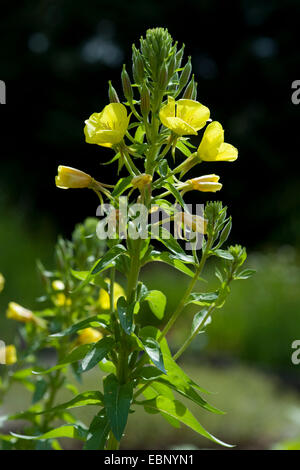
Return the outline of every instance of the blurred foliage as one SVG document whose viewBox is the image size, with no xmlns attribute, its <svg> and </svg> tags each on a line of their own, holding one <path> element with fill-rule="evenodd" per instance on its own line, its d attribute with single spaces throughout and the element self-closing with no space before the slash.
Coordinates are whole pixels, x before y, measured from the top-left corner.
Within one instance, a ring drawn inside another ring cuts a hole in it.
<svg viewBox="0 0 300 470">
<path fill-rule="evenodd" d="M 214 390 L 218 393 L 210 395 L 210 402 L 227 413 L 223 416 L 210 414 L 189 404 L 190 409 L 201 421 L 206 428 L 210 428 L 212 432 L 231 443 L 236 445 L 236 449 L 265 449 L 287 445 L 296 445 L 296 440 L 299 435 L 300 415 L 300 402 L 298 394 L 281 386 L 280 382 L 274 377 L 245 366 L 211 367 L 205 364 L 195 366 L 186 364 L 186 372 L 202 383 L 209 390 Z M 155 415 L 147 415 L 147 420 L 143 419 L 143 411 L 139 408 L 132 414 L 126 430 L 126 437 L 123 443 L 123 449 L 149 449 L 150 444 L 152 449 L 181 448 L 218 448 L 214 444 L 197 435 L 187 427 L 183 426 L 179 429 L 171 428 L 165 420 Z M 24 410 L 30 403 L 30 393 L 23 390 L 20 395 L 20 386 L 14 385 L 2 408 L 3 413 L 9 413 Z M 75 383 L 79 390 L 83 391 L 87 388 L 96 389 L 103 373 L 97 368 L 87 373 L 84 377 L 82 384 Z M 84 423 L 89 423 L 95 411 L 94 406 L 83 409 L 74 410 L 74 415 Z M 62 390 L 59 394 L 57 403 L 62 403 L 72 397 L 70 392 Z M 66 449 L 77 448 L 83 444 L 66 439 L 63 444 Z M 17 432 L 20 425 L 16 422 L 9 424 L 7 429 Z M 74 377 L 70 376 L 70 381 L 74 381 Z"/>
<path fill-rule="evenodd" d="M 298 255 L 292 247 L 285 246 L 268 254 L 254 253 L 248 257 L 248 265 L 257 270 L 256 274 L 245 283 L 237 281 L 232 289 L 230 298 L 221 311 L 217 310 L 214 314 L 212 323 L 207 327 L 207 332 L 198 336 L 187 353 L 197 360 L 199 355 L 204 356 L 216 357 L 218 361 L 225 362 L 233 358 L 278 371 L 299 373 L 297 366 L 293 365 L 291 361 L 292 350 L 291 345 L 294 340 L 300 338 L 300 326 L 299 315 L 300 293 L 298 288 L 300 281 L 300 264 Z M 186 280 L 179 274 L 175 275 L 168 270 L 161 267 L 149 269 L 143 273 L 146 284 L 153 289 L 159 288 L 164 292 L 169 300 L 167 308 L 169 313 L 175 308 L 184 290 Z M 172 337 L 174 349 L 181 344 L 191 326 L 193 316 L 196 311 L 194 307 L 186 310 L 178 321 L 177 328 Z M 209 284 L 198 284 L 206 291 L 212 291 L 216 283 L 211 272 Z M 151 315 L 150 311 L 144 315 Z"/>
</svg>

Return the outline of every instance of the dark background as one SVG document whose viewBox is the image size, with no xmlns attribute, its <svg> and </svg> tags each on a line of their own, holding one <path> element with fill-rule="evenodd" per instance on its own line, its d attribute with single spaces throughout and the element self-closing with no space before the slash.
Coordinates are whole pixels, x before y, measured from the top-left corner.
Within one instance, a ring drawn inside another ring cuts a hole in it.
<svg viewBox="0 0 300 470">
<path fill-rule="evenodd" d="M 297 49 L 297 27 L 299 19 L 299 1 L 241 1 L 237 2 L 205 1 L 113 1 L 89 0 L 85 2 L 68 0 L 23 1 L 18 7 L 7 1 L 1 3 L 0 79 L 7 83 L 7 104 L 0 107 L 1 139 L 0 203 L 20 212 L 28 224 L 35 225 L 45 217 L 57 231 L 69 235 L 75 223 L 95 213 L 96 199 L 87 191 L 60 191 L 54 187 L 57 164 L 70 165 L 91 173 L 101 181 L 116 182 L 116 168 L 99 165 L 113 156 L 111 151 L 85 143 L 83 133 L 84 120 L 107 104 L 107 82 L 111 78 L 116 89 L 120 91 L 120 73 L 123 62 L 130 63 L 132 42 L 136 43 L 149 27 L 162 26 L 168 28 L 174 39 L 186 43 L 186 56 L 192 55 L 193 70 L 198 84 L 198 100 L 211 109 L 212 118 L 221 121 L 225 130 L 225 139 L 239 148 L 239 159 L 233 164 L 224 163 L 202 166 L 199 174 L 215 172 L 220 175 L 224 185 L 222 193 L 208 198 L 220 198 L 229 206 L 234 222 L 233 238 L 251 249 L 284 244 L 299 245 L 300 237 L 298 162 L 298 135 L 300 107 L 291 103 L 292 82 L 299 77 L 299 57 Z"/>
</svg>

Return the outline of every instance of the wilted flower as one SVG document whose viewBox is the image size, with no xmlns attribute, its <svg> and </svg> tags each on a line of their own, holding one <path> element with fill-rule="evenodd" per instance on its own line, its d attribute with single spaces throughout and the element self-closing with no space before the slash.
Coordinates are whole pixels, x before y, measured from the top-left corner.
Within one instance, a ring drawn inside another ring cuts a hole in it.
<svg viewBox="0 0 300 470">
<path fill-rule="evenodd" d="M 92 184 L 93 178 L 89 175 L 77 169 L 65 166 L 58 166 L 58 174 L 55 179 L 56 186 L 61 189 L 78 188 L 87 188 Z"/>
<path fill-rule="evenodd" d="M 152 176 L 149 174 L 145 174 L 146 173 L 133 177 L 131 183 L 134 188 L 139 188 L 137 189 L 142 190 L 152 182 Z"/>
<path fill-rule="evenodd" d="M 176 230 L 178 231 L 182 226 L 183 225 L 185 229 L 187 229 L 191 230 L 196 233 L 205 234 L 207 229 L 207 220 L 203 217 L 199 215 L 194 214 L 190 214 L 186 212 L 177 212 L 175 215 L 174 219 Z"/>
<path fill-rule="evenodd" d="M 222 125 L 216 121 L 212 121 L 207 127 L 205 131 L 201 142 L 197 150 L 197 155 L 200 160 L 207 161 L 233 161 L 237 159 L 238 155 L 238 151 L 235 147 L 230 144 L 224 142 L 224 131 Z"/>
<path fill-rule="evenodd" d="M 127 116 L 127 111 L 124 105 L 120 103 L 112 103 L 104 107 L 103 112 L 97 113 L 93 113 L 88 120 L 84 121 L 86 125 L 84 131 L 87 143 L 96 144 L 106 147 L 110 147 L 121 142 L 128 127 L 130 116 Z"/>
<path fill-rule="evenodd" d="M 204 127 L 210 116 L 210 112 L 207 107 L 194 100 L 186 99 L 180 99 L 179 101 L 175 102 L 174 98 L 170 97 L 168 99 L 168 103 L 162 107 L 159 114 L 162 124 L 166 127 L 170 129 L 176 134 L 180 136 L 185 135 L 197 135 L 197 131 Z"/>
</svg>

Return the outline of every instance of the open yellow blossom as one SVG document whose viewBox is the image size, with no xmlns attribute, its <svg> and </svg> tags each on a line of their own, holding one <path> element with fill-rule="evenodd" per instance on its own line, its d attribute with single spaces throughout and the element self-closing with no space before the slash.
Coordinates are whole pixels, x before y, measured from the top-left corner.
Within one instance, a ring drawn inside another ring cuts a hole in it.
<svg viewBox="0 0 300 470">
<path fill-rule="evenodd" d="M 0 274 L 0 293 L 3 291 L 5 283 L 5 279 L 1 273 Z"/>
<path fill-rule="evenodd" d="M 127 116 L 127 111 L 124 105 L 120 103 L 112 103 L 104 107 L 101 113 L 93 113 L 88 120 L 84 121 L 86 125 L 84 131 L 87 143 L 96 144 L 106 147 L 110 147 L 121 142 L 128 127 L 130 116 Z"/>
<path fill-rule="evenodd" d="M 186 183 L 187 187 L 186 187 L 185 191 L 192 190 L 196 190 L 204 192 L 214 192 L 218 191 L 222 188 L 222 184 L 218 182 L 220 177 L 214 174 L 209 174 L 211 175 L 207 175 L 191 179 L 186 181 Z"/>
<path fill-rule="evenodd" d="M 25 308 L 14 302 L 10 302 L 8 306 L 8 308 L 6 312 L 6 317 L 23 323 L 34 323 L 39 326 L 44 328 L 46 324 L 44 320 L 37 317 L 33 314 L 33 312 Z"/>
<path fill-rule="evenodd" d="M 224 142 L 224 131 L 222 125 L 216 121 L 212 121 L 207 127 L 205 131 L 201 142 L 198 148 L 197 153 L 198 158 L 204 161 L 233 161 L 237 159 L 238 155 L 238 151 L 235 147 L 230 144 Z"/>
<path fill-rule="evenodd" d="M 210 116 L 210 112 L 208 108 L 195 100 L 185 99 L 181 99 L 175 102 L 174 98 L 170 97 L 168 99 L 168 103 L 161 108 L 159 115 L 161 121 L 164 126 L 172 130 L 176 134 L 180 136 L 185 135 L 197 135 L 197 131 L 204 127 Z"/>
<path fill-rule="evenodd" d="M 104 336 L 99 331 L 93 328 L 89 327 L 80 331 L 78 334 L 78 337 L 76 341 L 76 345 L 88 344 L 97 342 Z"/>
<path fill-rule="evenodd" d="M 55 179 L 55 183 L 57 187 L 61 189 L 78 188 L 88 188 L 92 184 L 93 178 L 89 175 L 77 169 L 71 167 L 63 166 L 58 166 L 58 174 Z"/>
<path fill-rule="evenodd" d="M 108 292 L 101 288 L 100 290 L 99 297 L 99 303 L 100 307 L 104 310 L 109 310 L 110 308 L 110 297 L 108 293 Z M 114 285 L 114 308 L 116 308 L 117 304 L 119 298 L 123 296 L 125 297 L 125 292 L 123 288 L 119 284 L 115 282 Z M 110 283 L 110 281 L 107 277 L 104 282 Z"/>
<path fill-rule="evenodd" d="M 14 345 L 9 345 L 5 347 L 5 364 L 8 365 L 12 365 L 16 363 L 17 361 L 17 354 L 16 349 Z"/>
</svg>

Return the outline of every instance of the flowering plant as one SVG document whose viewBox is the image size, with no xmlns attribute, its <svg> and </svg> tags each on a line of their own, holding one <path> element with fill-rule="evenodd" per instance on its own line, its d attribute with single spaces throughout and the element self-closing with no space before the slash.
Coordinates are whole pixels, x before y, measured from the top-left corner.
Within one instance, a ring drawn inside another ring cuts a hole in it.
<svg viewBox="0 0 300 470">
<path fill-rule="evenodd" d="M 140 41 L 140 48 L 133 47 L 132 64 L 133 84 L 124 64 L 121 77 L 125 100 L 121 103 L 116 91 L 109 82 L 109 104 L 100 112 L 93 113 L 85 122 L 85 142 L 109 148 L 115 153 L 109 164 L 117 163 L 119 172 L 125 170 L 128 175 L 121 177 L 115 185 L 106 184 L 77 169 L 59 165 L 56 185 L 60 188 L 89 188 L 97 194 L 100 204 L 96 215 L 106 216 L 100 221 L 91 218 L 76 228 L 71 241 L 59 240 L 56 248 L 57 270 L 49 273 L 39 262 L 39 271 L 45 287 L 45 296 L 41 299 L 49 303 L 44 310 L 33 312 L 11 302 L 7 312 L 8 318 L 24 324 L 21 333 L 23 348 L 18 347 L 18 358 L 8 350 L 9 364 L 15 363 L 15 368 L 8 368 L 1 387 L 2 394 L 17 380 L 33 392 L 32 406 L 26 411 L 7 417 L 8 420 L 23 419 L 29 424 L 21 432 L 1 435 L 5 448 L 60 448 L 59 437 L 82 439 L 85 449 L 118 449 L 130 414 L 139 406 L 149 413 L 159 413 L 173 426 L 186 425 L 201 435 L 222 445 L 228 445 L 210 434 L 181 401 L 182 396 L 209 412 L 222 413 L 203 398 L 205 390 L 188 376 L 176 362 L 200 332 L 205 330 L 216 310 L 221 308 L 229 294 L 232 281 L 249 277 L 253 271 L 241 269 L 246 257 L 246 250 L 239 245 L 223 247 L 231 231 L 231 220 L 221 202 L 199 203 L 195 214 L 183 197 L 188 191 L 215 192 L 222 188 L 218 175 L 210 174 L 185 179 L 185 174 L 202 162 L 235 161 L 238 150 L 224 141 L 224 132 L 220 122 L 210 120 L 210 109 L 197 101 L 197 84 L 191 74 L 191 59 L 182 67 L 184 46 L 179 50 L 166 30 L 157 28 L 149 31 Z M 165 320 L 166 298 L 162 291 L 149 289 L 140 279 L 140 270 L 153 261 L 166 263 L 190 278 L 189 284 L 175 311 Z M 199 310 L 194 317 L 189 335 L 177 351 L 171 352 L 166 337 L 185 307 L 191 304 L 198 306 Z M 106 373 L 101 390 L 79 392 L 69 381 L 68 369 L 72 370 L 77 378 L 96 366 Z M 220 260 L 215 272 L 219 282 L 218 288 L 212 292 L 203 291 L 198 287 L 206 261 L 213 257 Z M 88 427 L 72 416 L 71 408 L 94 405 L 98 410 Z M 145 302 L 161 324 L 161 328 L 142 324 L 139 312 Z M 43 366 L 38 352 L 46 348 L 55 348 L 58 361 L 49 368 Z M 57 392 L 65 387 L 75 395 L 70 401 L 57 404 Z M 198 136 L 200 129 L 205 129 L 197 149 L 186 136 Z M 123 287 L 116 282 L 116 275 L 127 279 L 127 285 Z M 63 424 L 55 427 L 58 418 Z M 176 165 L 178 156 L 182 161 Z"/>
</svg>

